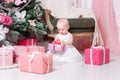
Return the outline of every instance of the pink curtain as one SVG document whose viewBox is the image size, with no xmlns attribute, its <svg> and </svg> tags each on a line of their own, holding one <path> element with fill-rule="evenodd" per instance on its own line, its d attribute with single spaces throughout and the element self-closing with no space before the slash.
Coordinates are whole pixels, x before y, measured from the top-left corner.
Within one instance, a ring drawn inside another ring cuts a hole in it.
<svg viewBox="0 0 120 80">
<path fill-rule="evenodd" d="M 111 49 L 111 53 L 118 54 L 120 54 L 120 44 L 118 39 L 118 35 L 117 24 L 116 26 L 114 11 L 113 7 L 113 3 L 112 1 L 114 0 L 93 0 L 93 8 L 96 18 L 98 22 L 98 24 L 100 28 L 102 36 L 105 46 L 105 47 L 109 47 Z"/>
</svg>

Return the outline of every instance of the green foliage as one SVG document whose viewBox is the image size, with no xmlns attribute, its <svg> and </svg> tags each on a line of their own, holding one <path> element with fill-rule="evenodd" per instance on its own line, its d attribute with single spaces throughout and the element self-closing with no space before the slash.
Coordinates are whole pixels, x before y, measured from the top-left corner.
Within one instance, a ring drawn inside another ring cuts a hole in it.
<svg viewBox="0 0 120 80">
<path fill-rule="evenodd" d="M 23 3 L 19 5 L 14 5 L 16 4 L 12 2 L 8 4 L 7 4 L 2 1 L 0 1 L 0 3 L 4 8 L 8 8 L 11 10 L 6 10 L 2 8 L 0 8 L 1 10 L 0 12 L 8 13 L 6 14 L 8 15 L 13 19 L 13 23 L 10 28 L 10 31 L 17 32 L 18 32 L 23 35 L 26 36 L 25 34 L 29 32 L 29 30 L 33 31 L 34 33 L 41 34 L 47 33 L 47 27 L 44 17 L 44 12 L 40 5 L 40 2 L 36 2 L 36 0 L 31 0 L 31 2 L 27 5 L 26 5 L 28 2 L 28 0 L 27 1 L 26 3 Z M 20 15 L 21 16 L 16 16 L 16 12 L 19 11 Z M 26 13 L 24 17 L 22 13 L 23 11 L 26 11 Z M 32 22 L 29 21 L 34 21 L 33 24 L 35 25 L 32 25 Z M 24 6 L 26 7 L 23 7 Z"/>
</svg>

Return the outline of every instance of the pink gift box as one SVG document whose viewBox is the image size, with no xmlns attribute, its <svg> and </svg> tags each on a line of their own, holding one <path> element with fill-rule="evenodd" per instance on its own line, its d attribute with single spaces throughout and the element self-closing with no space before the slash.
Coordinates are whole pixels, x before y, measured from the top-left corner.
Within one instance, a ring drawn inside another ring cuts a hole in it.
<svg viewBox="0 0 120 80">
<path fill-rule="evenodd" d="M 35 54 L 33 59 L 31 56 L 32 55 L 27 55 L 31 53 L 29 53 L 25 54 L 21 54 L 20 57 L 20 71 L 25 72 L 29 72 L 33 73 L 44 74 L 50 72 L 54 71 L 53 70 L 53 65 L 52 54 Z"/>
<path fill-rule="evenodd" d="M 89 49 L 85 49 L 85 64 L 87 64 L 100 65 L 105 64 L 110 62 L 110 52 L 109 48 L 87 48 Z"/>
<path fill-rule="evenodd" d="M 6 49 L 0 48 L 0 66 L 11 65 L 13 64 L 13 51 L 10 49 Z"/>
<path fill-rule="evenodd" d="M 60 44 L 49 43 L 48 45 L 48 49 L 51 50 L 53 50 L 55 52 L 64 52 L 65 46 Z"/>
<path fill-rule="evenodd" d="M 45 47 L 41 46 L 12 46 L 14 47 L 15 57 L 16 58 L 15 63 L 19 63 L 19 54 L 27 53 L 28 52 L 32 52 L 37 51 L 35 50 L 42 52 L 40 53 L 45 53 Z"/>
<path fill-rule="evenodd" d="M 55 44 L 55 49 L 54 47 L 55 52 L 64 52 L 64 46 L 60 44 Z"/>
<path fill-rule="evenodd" d="M 22 39 L 24 40 L 19 40 L 17 41 L 18 45 L 22 45 L 26 46 L 31 45 L 37 45 L 37 40 L 35 39 Z"/>
<path fill-rule="evenodd" d="M 54 50 L 55 45 L 53 43 L 49 43 L 48 46 L 48 50 Z"/>
<path fill-rule="evenodd" d="M 19 54 L 27 53 L 28 51 L 27 47 L 23 46 L 13 46 L 14 48 L 14 57 L 15 61 L 13 62 L 18 63 L 19 63 Z"/>
</svg>

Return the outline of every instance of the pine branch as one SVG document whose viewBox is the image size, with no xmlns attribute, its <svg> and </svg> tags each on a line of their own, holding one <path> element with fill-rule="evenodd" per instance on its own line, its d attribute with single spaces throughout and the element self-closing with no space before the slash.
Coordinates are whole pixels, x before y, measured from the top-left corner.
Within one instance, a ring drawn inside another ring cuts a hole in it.
<svg viewBox="0 0 120 80">
<path fill-rule="evenodd" d="M 0 8 L 4 10 L 9 12 L 10 11 L 11 13 L 12 9 L 3 7 L 0 3 Z"/>
<path fill-rule="evenodd" d="M 29 0 L 23 7 L 18 10 L 20 11 L 22 10 L 33 0 Z"/>
</svg>

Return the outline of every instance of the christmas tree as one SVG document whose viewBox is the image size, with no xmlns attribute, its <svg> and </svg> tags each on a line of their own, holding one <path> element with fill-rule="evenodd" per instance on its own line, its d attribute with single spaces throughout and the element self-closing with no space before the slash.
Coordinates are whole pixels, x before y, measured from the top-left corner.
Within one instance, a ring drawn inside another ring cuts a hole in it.
<svg viewBox="0 0 120 80">
<path fill-rule="evenodd" d="M 39 2 L 35 0 L 1 0 L 0 3 L 0 30 L 3 31 L 4 35 L 3 34 L 2 37 L 5 36 L 3 37 L 5 38 L 1 38 L 1 36 L 0 36 L 1 39 L 0 39 L 1 41 L 7 39 L 5 34 L 16 34 L 22 35 L 27 38 L 32 36 L 31 35 L 31 34 L 35 34 L 36 36 L 40 34 L 46 34 L 47 32 L 47 26 L 45 22 L 44 13 L 44 12 L 41 6 L 40 7 L 40 2 Z M 2 34 L 0 32 L 0 35 Z"/>
</svg>

